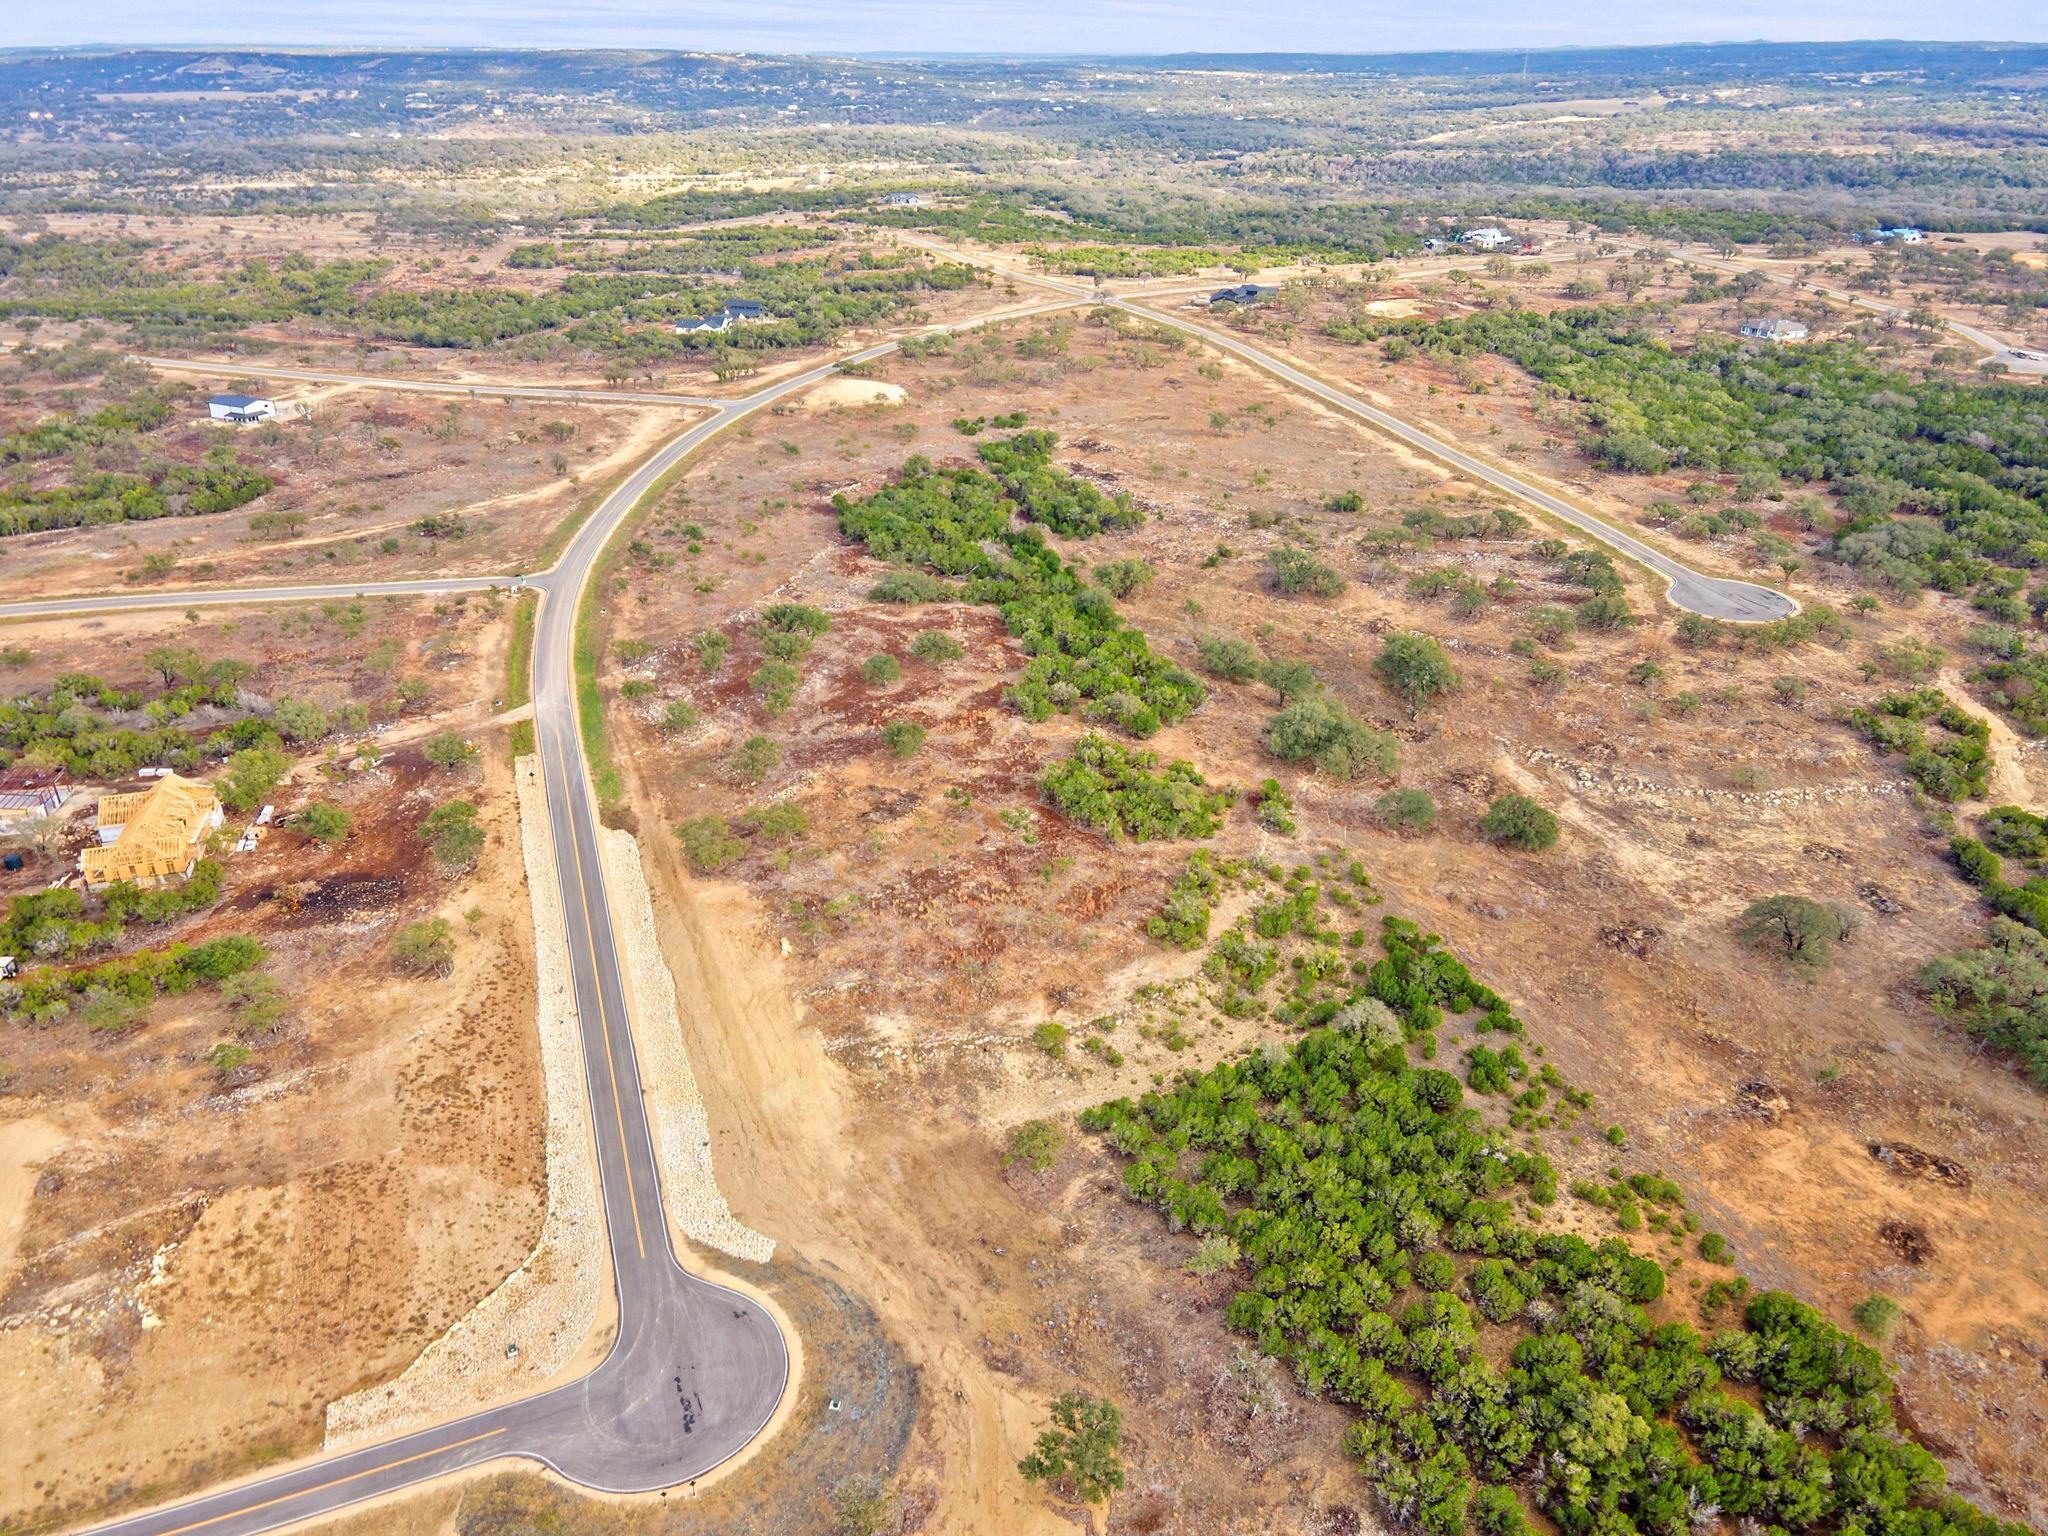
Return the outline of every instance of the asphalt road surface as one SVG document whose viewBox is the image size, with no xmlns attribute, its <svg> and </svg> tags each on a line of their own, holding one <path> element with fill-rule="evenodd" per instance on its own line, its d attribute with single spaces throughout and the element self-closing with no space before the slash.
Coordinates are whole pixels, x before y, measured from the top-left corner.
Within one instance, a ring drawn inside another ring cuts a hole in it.
<svg viewBox="0 0 2048 1536">
<path fill-rule="evenodd" d="M 1076 300 L 1108 305 L 1194 335 L 1338 409 L 1360 419 L 1421 452 L 1577 528 L 1665 578 L 1669 599 L 1679 608 L 1719 620 L 1741 623 L 1768 622 L 1797 612 L 1798 604 L 1786 594 L 1759 584 L 1707 575 L 1538 485 L 1491 464 L 1230 333 L 1136 301 L 1102 294 L 1086 287 L 1012 269 L 935 242 L 904 235 L 905 242 L 961 260 L 989 267 L 1019 281 L 1068 295 Z"/>
<path fill-rule="evenodd" d="M 132 354 L 128 359 L 162 371 L 192 373 L 210 377 L 283 379 L 298 382 L 350 385 L 394 391 L 482 398 L 517 398 L 571 402 L 632 403 L 686 407 L 721 406 L 735 403 L 724 398 L 577 387 L 412 379 L 372 374 L 359 374 L 274 365 L 258 360 L 204 361 Z"/>
<path fill-rule="evenodd" d="M 343 1455 L 325 1457 L 93 1528 L 95 1536 L 245 1536 L 320 1516 L 436 1477 L 509 1457 L 541 1462 L 577 1484 L 608 1493 L 646 1492 L 689 1484 L 743 1450 L 770 1420 L 789 1380 L 789 1351 L 774 1320 L 742 1294 L 686 1273 L 671 1249 L 599 851 L 597 811 L 578 737 L 573 664 L 576 607 L 602 549 L 644 495 L 691 452 L 736 422 L 841 370 L 895 350 L 891 340 L 777 382 L 736 401 L 714 402 L 714 414 L 675 437 L 613 490 L 576 534 L 556 566 L 524 583 L 543 593 L 534 646 L 534 721 L 555 855 L 619 1314 L 619 1334 L 607 1358 L 589 1375 L 554 1390 Z M 124 594 L 0 603 L 0 618 L 509 587 L 510 577 Z M 1064 299 L 929 330 L 963 330 L 988 321 L 1071 307 Z"/>
</svg>

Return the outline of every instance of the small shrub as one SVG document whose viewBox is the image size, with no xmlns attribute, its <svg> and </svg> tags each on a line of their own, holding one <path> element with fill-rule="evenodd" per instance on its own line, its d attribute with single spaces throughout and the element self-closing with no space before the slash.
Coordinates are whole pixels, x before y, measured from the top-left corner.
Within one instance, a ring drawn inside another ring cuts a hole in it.
<svg viewBox="0 0 2048 1536">
<path fill-rule="evenodd" d="M 1046 1020 L 1035 1027 L 1032 1038 L 1035 1045 L 1048 1056 L 1059 1059 L 1064 1057 L 1069 1032 L 1064 1024 L 1053 1020 Z"/>
<path fill-rule="evenodd" d="M 885 747 L 897 760 L 907 760 L 919 753 L 927 738 L 926 727 L 913 721 L 899 719 L 890 722 L 882 728 L 881 738 Z"/>
<path fill-rule="evenodd" d="M 1375 674 L 1416 712 L 1435 699 L 1461 687 L 1461 679 L 1437 640 L 1427 635 L 1396 633 L 1388 636 L 1374 665 Z"/>
<path fill-rule="evenodd" d="M 762 780 L 781 763 L 783 752 L 781 746 L 770 738 L 763 735 L 755 735 L 744 741 L 734 754 L 732 766 L 734 775 L 742 781 L 756 783 Z"/>
<path fill-rule="evenodd" d="M 315 801 L 299 812 L 294 820 L 309 836 L 326 845 L 337 843 L 347 838 L 352 827 L 352 816 L 343 808 L 328 801 Z"/>
<path fill-rule="evenodd" d="M 1156 573 L 1150 563 L 1141 559 L 1121 559 L 1098 564 L 1093 572 L 1096 583 L 1117 598 L 1122 599 L 1151 585 L 1155 579 Z"/>
<path fill-rule="evenodd" d="M 486 833 L 475 822 L 477 807 L 467 800 L 454 800 L 438 806 L 419 824 L 419 833 L 429 846 L 437 862 L 445 868 L 453 870 L 468 869 L 476 863 L 486 840 Z"/>
<path fill-rule="evenodd" d="M 1197 642 L 1198 662 L 1202 669 L 1211 675 L 1230 682 L 1247 682 L 1258 676 L 1262 660 L 1257 649 L 1246 641 L 1233 637 L 1212 635 L 1200 637 Z"/>
<path fill-rule="evenodd" d="M 1901 1315 L 1901 1308 L 1894 1299 L 1882 1295 L 1872 1295 L 1851 1308 L 1851 1317 L 1857 1328 L 1868 1336 L 1882 1341 L 1889 1337 Z"/>
<path fill-rule="evenodd" d="M 401 928 L 393 940 L 394 963 L 403 971 L 419 976 L 445 976 L 453 969 L 455 938 L 452 926 L 446 918 L 435 917 L 416 921 Z"/>
<path fill-rule="evenodd" d="M 423 745 L 423 754 L 429 764 L 442 772 L 451 772 L 473 761 L 478 756 L 478 749 L 456 732 L 442 732 L 429 737 Z"/>
<path fill-rule="evenodd" d="M 1559 836 L 1559 823 L 1553 814 L 1529 797 L 1512 793 L 1496 798 L 1480 822 L 1481 831 L 1493 841 L 1531 852 L 1543 851 L 1555 846 Z"/>
<path fill-rule="evenodd" d="M 1023 1122 L 1013 1129 L 1002 1162 L 1006 1168 L 1022 1161 L 1037 1172 L 1048 1172 L 1056 1163 L 1066 1139 L 1064 1131 L 1051 1121 L 1040 1118 Z"/>
<path fill-rule="evenodd" d="M 1376 820 L 1390 831 L 1409 834 L 1422 834 L 1432 830 L 1437 816 L 1437 807 L 1432 797 L 1420 788 L 1400 787 L 1386 792 L 1375 801 L 1373 811 Z"/>
<path fill-rule="evenodd" d="M 902 676 L 902 667 L 893 655 L 878 653 L 863 662 L 860 670 L 863 680 L 871 686 L 884 686 L 896 683 Z"/>
<path fill-rule="evenodd" d="M 1276 586 L 1284 593 L 1327 599 L 1341 595 L 1347 584 L 1344 577 L 1309 550 L 1297 545 L 1283 545 L 1269 552 L 1268 561 Z"/>
<path fill-rule="evenodd" d="M 699 711 L 686 700 L 676 699 L 666 704 L 660 727 L 665 734 L 683 734 L 694 730 L 699 722 Z"/>
<path fill-rule="evenodd" d="M 965 654 L 965 647 L 948 632 L 937 630 L 927 630 L 915 635 L 909 650 L 917 660 L 932 664 L 941 664 L 961 659 Z"/>
<path fill-rule="evenodd" d="M 694 872 L 701 875 L 714 873 L 726 867 L 745 853 L 745 843 L 732 833 L 725 818 L 713 813 L 684 820 L 676 825 L 675 831 L 687 861 Z"/>
</svg>

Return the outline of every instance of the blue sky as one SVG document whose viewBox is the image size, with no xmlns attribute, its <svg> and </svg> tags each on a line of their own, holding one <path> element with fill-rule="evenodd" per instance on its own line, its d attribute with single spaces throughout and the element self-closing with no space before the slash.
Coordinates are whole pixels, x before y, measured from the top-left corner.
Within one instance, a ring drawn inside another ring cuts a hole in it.
<svg viewBox="0 0 2048 1536">
<path fill-rule="evenodd" d="M 2048 0 L 1770 0 L 1678 0 L 1663 5 L 1634 0 L 1468 0 L 1455 4 L 1385 4 L 1370 0 L 1285 0 L 1259 5 L 1213 0 L 580 0 L 552 4 L 529 0 L 276 0 L 238 7 L 215 0 L 97 0 L 91 5 L 63 6 L 43 0 L 0 3 L 0 46 L 84 44 L 633 47 L 799 52 L 1150 52 L 1219 51 L 1355 52 L 1730 40 L 1961 39 L 2048 41 Z"/>
</svg>

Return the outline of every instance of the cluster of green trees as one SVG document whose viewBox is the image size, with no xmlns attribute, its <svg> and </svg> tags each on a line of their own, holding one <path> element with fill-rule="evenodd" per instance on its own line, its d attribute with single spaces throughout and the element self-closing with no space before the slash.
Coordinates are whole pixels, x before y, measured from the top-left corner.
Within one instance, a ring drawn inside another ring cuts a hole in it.
<svg viewBox="0 0 2048 1536">
<path fill-rule="evenodd" d="M 1042 778 L 1043 789 L 1062 813 L 1115 839 L 1127 836 L 1139 841 L 1208 837 L 1215 832 L 1234 797 L 1227 792 L 1210 791 L 1203 776 L 1189 762 L 1176 760 L 1157 773 L 1157 754 L 1123 746 L 1092 732 L 1076 743 L 1069 757 L 1051 767 Z"/>
<path fill-rule="evenodd" d="M 567 266 L 586 271 L 623 271 L 680 274 L 716 273 L 737 275 L 744 264 L 797 251 L 812 250 L 836 243 L 841 237 L 833 229 L 793 224 L 763 224 L 668 232 L 660 238 L 622 247 L 588 240 L 525 243 L 515 246 L 506 257 L 507 267 L 530 270 Z"/>
<path fill-rule="evenodd" d="M 977 453 L 1028 518 L 1064 536 L 1082 538 L 1135 527 L 1143 522 L 1143 513 L 1125 493 L 1107 497 L 1097 486 L 1054 468 L 1050 459 L 1058 437 L 1050 431 L 1036 430 L 982 443 Z"/>
<path fill-rule="evenodd" d="M 1434 1536 L 1529 1536 L 1536 1512 L 1569 1536 L 1630 1532 L 1684 1536 L 1721 1516 L 1752 1520 L 1767 1528 L 1928 1536 L 2021 1536 L 1957 1497 L 1944 1497 L 1941 1464 L 1898 1429 L 1883 1358 L 1790 1296 L 1767 1292 L 1748 1302 L 1740 1326 L 1705 1339 L 1683 1321 L 1653 1323 L 1646 1309 L 1666 1291 L 1665 1270 L 1617 1237 L 1594 1245 L 1575 1235 L 1537 1231 L 1517 1218 L 1513 1197 L 1548 1205 L 1557 1181 L 1547 1160 L 1486 1123 L 1453 1073 L 1412 1063 L 1402 1041 L 1429 1038 L 1445 1015 L 1478 1012 L 1493 1027 L 1520 1029 L 1507 1005 L 1411 924 L 1386 921 L 1386 953 L 1342 1009 L 1288 1050 L 1263 1049 L 1143 1096 L 1090 1109 L 1081 1119 L 1126 1158 L 1126 1192 L 1161 1211 L 1172 1228 L 1217 1243 L 1240 1287 L 1226 1312 L 1228 1324 L 1292 1367 L 1305 1392 L 1349 1405 L 1359 1416 L 1344 1441 L 1392 1515 Z M 1506 1361 L 1480 1339 L 1483 1324 L 1514 1330 Z M 1515 1075 L 1473 1071 L 1495 1093 L 1515 1092 Z"/>
<path fill-rule="evenodd" d="M 153 391 L 146 391 L 83 415 L 63 415 L 48 417 L 23 430 L 0 437 L 0 465 L 31 462 L 123 442 L 164 425 L 172 416 L 169 403 Z"/>
<path fill-rule="evenodd" d="M 2013 1055 L 2035 1085 L 2048 1090 L 2048 936 L 2035 926 L 2003 916 L 1993 918 L 1986 945 L 1936 958 L 1921 969 L 1918 981 L 1935 1010 L 1961 1021 L 1973 1035 Z"/>
<path fill-rule="evenodd" d="M 234 449 L 222 446 L 208 450 L 199 464 L 157 463 L 138 473 L 100 470 L 78 473 L 62 483 L 37 488 L 19 480 L 0 485 L 0 537 L 59 529 L 212 514 L 241 507 L 269 492 L 273 484 L 269 476 L 238 463 Z"/>
<path fill-rule="evenodd" d="M 173 723 L 203 703 L 231 709 L 239 702 L 239 683 L 249 672 L 247 665 L 228 661 L 146 700 L 142 691 L 115 687 L 92 673 L 62 673 L 43 691 L 0 699 L 0 765 L 21 762 L 63 767 L 75 777 L 113 779 L 127 776 L 143 765 L 162 764 L 189 771 L 202 762 L 202 745 Z M 117 718 L 145 710 L 151 723 L 145 727 L 120 723 Z"/>
<path fill-rule="evenodd" d="M 1851 712 L 1850 721 L 1884 751 L 1905 756 L 1907 774 L 1931 795 L 1950 802 L 1984 795 L 1989 768 L 1989 724 L 1950 700 L 1940 688 L 1930 689 L 1886 695 L 1869 708 L 1859 707 Z M 1941 734 L 1930 739 L 1927 729 L 1929 723 L 1939 726 Z"/>
<path fill-rule="evenodd" d="M 890 601 L 968 601 L 995 605 L 1031 660 L 1006 695 L 1013 706 L 1035 721 L 1078 709 L 1142 738 L 1191 713 L 1205 695 L 1200 681 L 1152 652 L 1143 632 L 1122 622 L 1111 597 L 1059 557 L 1036 526 L 1018 526 L 1019 504 L 1003 481 L 983 469 L 936 469 L 922 456 L 910 459 L 892 484 L 857 501 L 841 495 L 834 502 L 842 533 L 863 543 L 875 557 L 906 568 L 878 585 L 875 596 Z M 1079 492 L 1060 491 L 1058 504 L 1080 504 Z M 1072 480 L 1048 466 L 1032 476 Z"/>
<path fill-rule="evenodd" d="M 1503 310 L 1447 321 L 1351 319 L 1331 328 L 1342 340 L 1377 341 L 1393 356 L 1420 350 L 1448 358 L 1490 352 L 1507 357 L 1583 408 L 1589 427 L 1588 449 L 1606 466 L 1624 472 L 1659 473 L 1675 468 L 1735 474 L 1759 483 L 1828 480 L 1851 516 L 1830 532 L 1832 557 L 1900 590 L 1970 591 L 2001 566 L 2033 570 L 2048 562 L 2048 441 L 2032 386 L 1916 379 L 1872 364 L 1862 349 L 1846 343 L 1762 349 L 1731 338 L 1707 337 L 1680 351 L 1657 334 L 1653 309 L 1594 307 L 1541 314 Z"/>
<path fill-rule="evenodd" d="M 256 940 L 230 935 L 195 945 L 173 944 L 162 950 L 145 951 L 70 970 L 42 966 L 0 983 L 0 1013 L 43 1025 L 65 1019 L 76 1005 L 106 1002 L 99 1012 L 107 1027 L 125 1027 L 140 1020 L 140 1014 L 158 995 L 184 993 L 200 986 L 218 984 L 256 968 L 268 953 Z"/>
<path fill-rule="evenodd" d="M 401 289 L 382 283 L 390 264 L 378 260 L 318 262 L 295 253 L 272 260 L 253 258 L 218 278 L 151 261 L 149 246 L 135 241 L 94 242 L 44 235 L 0 253 L 0 318 L 94 319 L 130 324 L 139 332 L 197 337 L 308 318 L 362 337 L 427 346 L 479 348 L 546 333 L 641 365 L 703 349 L 759 351 L 829 340 L 847 328 L 896 316 L 931 291 L 965 288 L 980 279 L 972 268 L 890 253 L 788 260 L 716 259 L 679 262 L 680 275 L 668 276 L 656 256 L 590 260 L 598 270 L 572 272 L 550 289 L 456 285 Z M 741 292 L 766 304 L 771 319 L 715 337 L 639 329 L 710 311 Z M 525 246 L 519 265 L 541 265 L 542 249 Z M 741 286 L 700 274 L 736 272 Z"/>
</svg>

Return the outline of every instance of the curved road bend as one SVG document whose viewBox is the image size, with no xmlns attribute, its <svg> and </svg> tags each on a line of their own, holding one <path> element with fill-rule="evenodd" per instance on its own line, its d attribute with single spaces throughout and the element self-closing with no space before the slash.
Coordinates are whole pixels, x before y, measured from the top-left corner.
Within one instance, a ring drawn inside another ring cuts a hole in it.
<svg viewBox="0 0 2048 1536">
<path fill-rule="evenodd" d="M 578 738 L 573 653 L 577 601 L 613 531 L 658 480 L 709 438 L 763 407 L 896 347 L 891 340 L 785 379 L 719 409 L 675 438 L 616 487 L 574 537 L 556 567 L 527 583 L 543 593 L 534 652 L 535 727 L 565 918 L 571 977 L 618 1301 L 618 1336 L 609 1355 L 589 1376 L 547 1392 L 380 1444 L 316 1461 L 96 1527 L 94 1536 L 250 1536 L 494 1460 L 516 1456 L 543 1463 L 574 1483 L 603 1492 L 644 1492 L 680 1486 L 714 1469 L 747 1446 L 769 1421 L 788 1381 L 789 1355 L 777 1324 L 744 1295 L 685 1273 L 671 1250 L 599 850 L 597 812 Z M 469 589 L 497 584 L 504 578 L 466 578 L 460 582 L 212 591 L 0 604 L 0 618 L 54 613 L 307 598 L 360 592 Z M 950 331 L 1070 306 L 1062 301 L 930 329 Z"/>
<path fill-rule="evenodd" d="M 133 354 L 126 359 L 164 372 L 181 372 L 213 377 L 255 377 L 321 384 L 337 384 L 423 394 L 576 402 L 629 403 L 691 407 L 717 407 L 736 403 L 729 398 L 560 386 L 434 380 L 339 372 L 269 364 L 259 361 L 208 361 Z"/>
<path fill-rule="evenodd" d="M 1742 623 L 1768 622 L 1797 612 L 1798 605 L 1790 596 L 1759 584 L 1707 575 L 1534 483 L 1499 468 L 1263 350 L 1222 331 L 1131 300 L 1102 295 L 1079 285 L 996 266 L 985 258 L 906 235 L 905 242 L 967 262 L 993 268 L 1003 276 L 1131 313 L 1194 335 L 1338 409 L 1360 419 L 1421 452 L 1577 528 L 1665 578 L 1669 600 L 1682 609 L 1720 620 Z"/>
</svg>

